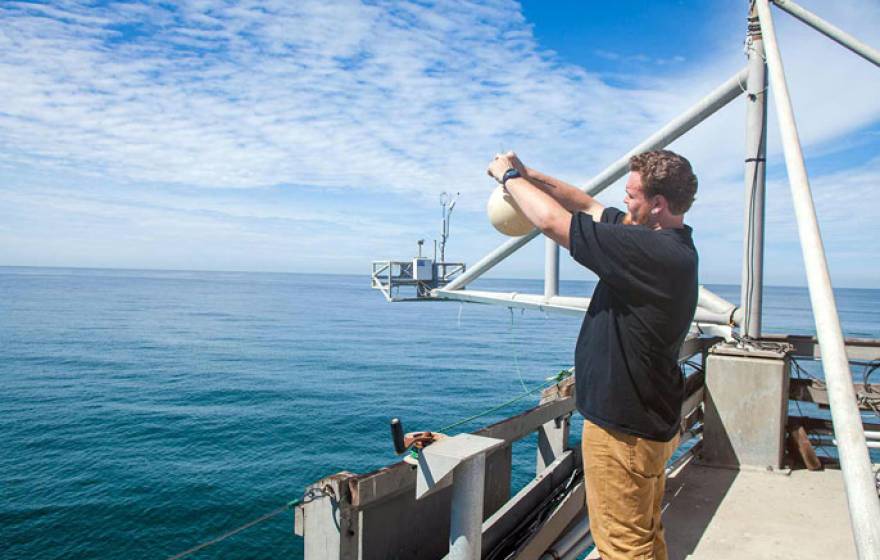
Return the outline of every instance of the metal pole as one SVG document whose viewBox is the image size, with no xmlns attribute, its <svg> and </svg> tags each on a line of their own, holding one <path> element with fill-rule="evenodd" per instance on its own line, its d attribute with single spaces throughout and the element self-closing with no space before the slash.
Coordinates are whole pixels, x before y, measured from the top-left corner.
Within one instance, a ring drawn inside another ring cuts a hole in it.
<svg viewBox="0 0 880 560">
<path fill-rule="evenodd" d="M 695 105 L 671 121 L 593 178 L 582 190 L 594 196 L 612 184 L 628 172 L 630 158 L 637 154 L 666 146 L 693 128 L 712 114 L 740 95 L 749 69 L 745 67 Z M 524 236 L 510 239 L 484 257 L 463 274 L 445 286 L 444 291 L 457 290 L 480 276 L 540 234 L 540 230 L 536 229 Z"/>
<path fill-rule="evenodd" d="M 854 390 L 827 265 L 786 82 L 780 53 L 778 47 L 768 0 L 756 0 L 767 54 L 767 60 L 779 122 L 785 158 L 818 338 L 822 353 L 822 358 L 833 422 L 856 547 L 860 560 L 880 560 L 880 506 L 860 416 L 856 403 Z"/>
<path fill-rule="evenodd" d="M 587 534 L 572 547 L 565 555 L 560 558 L 560 560 L 576 560 L 583 555 L 583 554 L 587 549 L 595 544 L 592 534 Z"/>
<path fill-rule="evenodd" d="M 485 469 L 485 453 L 480 453 L 458 465 L 453 472 L 453 490 L 449 540 L 450 548 L 448 558 L 452 560 L 480 560 L 481 554 L 482 520 L 483 508 Z"/>
<path fill-rule="evenodd" d="M 736 308 L 736 306 L 706 288 L 702 285 L 698 285 L 698 306 L 710 311 L 720 313 L 724 313 L 729 316 Z"/>
<path fill-rule="evenodd" d="M 789 0 L 772 0 L 778 7 L 855 53 L 880 67 L 880 52 L 800 6 Z"/>
<path fill-rule="evenodd" d="M 558 295 L 559 291 L 559 245 L 550 238 L 545 238 L 545 260 L 544 283 L 544 294 L 545 298 L 550 298 Z"/>
<path fill-rule="evenodd" d="M 447 233 L 447 225 L 446 206 L 443 202 L 442 209 L 441 238 L 440 247 L 440 258 L 441 262 L 445 262 L 445 248 Z"/>
<path fill-rule="evenodd" d="M 553 544 L 538 560 L 557 560 L 566 556 L 583 540 L 588 537 L 590 532 L 588 515 L 584 515 L 565 533 L 560 537 Z"/>
<path fill-rule="evenodd" d="M 744 315 L 741 334 L 754 339 L 759 338 L 761 334 L 762 308 L 765 192 L 766 124 L 767 119 L 766 96 L 767 87 L 766 66 L 764 59 L 764 48 L 757 16 L 753 9 L 750 15 L 747 42 L 748 47 L 749 73 L 747 83 L 747 93 L 745 181 L 745 226 L 744 233 L 741 292 L 741 303 Z"/>
</svg>

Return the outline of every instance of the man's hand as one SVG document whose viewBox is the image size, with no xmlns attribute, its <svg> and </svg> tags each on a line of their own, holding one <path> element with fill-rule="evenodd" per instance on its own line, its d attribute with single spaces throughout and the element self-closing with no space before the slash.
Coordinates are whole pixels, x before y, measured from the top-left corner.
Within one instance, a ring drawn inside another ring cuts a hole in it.
<svg viewBox="0 0 880 560">
<path fill-rule="evenodd" d="M 539 229 L 546 235 L 564 247 L 569 248 L 569 234 L 572 214 L 563 206 L 547 191 L 554 192 L 555 188 L 542 182 L 536 183 L 529 174 L 523 173 L 526 169 L 515 153 L 509 152 L 505 154 L 497 154 L 488 167 L 487 173 L 497 181 L 501 183 L 506 172 L 511 169 L 516 169 L 520 173 L 522 180 L 514 179 L 512 192 L 509 193 L 513 198 L 520 210 L 529 222 Z M 583 197 L 588 196 L 580 192 Z M 573 186 L 568 188 L 576 190 Z"/>
<path fill-rule="evenodd" d="M 512 151 L 505 153 L 504 155 L 509 161 L 512 167 L 516 168 L 523 177 L 528 177 L 528 170 L 518 157 L 516 153 Z"/>
<path fill-rule="evenodd" d="M 507 155 L 497 154 L 494 159 L 489 165 L 487 170 L 487 174 L 492 177 L 498 182 L 501 183 L 505 172 L 513 167 L 514 167 Z"/>
</svg>

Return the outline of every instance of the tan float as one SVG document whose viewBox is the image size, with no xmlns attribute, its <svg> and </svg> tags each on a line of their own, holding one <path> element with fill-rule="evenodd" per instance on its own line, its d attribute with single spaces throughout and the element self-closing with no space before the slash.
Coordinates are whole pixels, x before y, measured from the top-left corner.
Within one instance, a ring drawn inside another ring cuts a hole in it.
<svg viewBox="0 0 880 560">
<path fill-rule="evenodd" d="M 487 213 L 491 223 L 499 232 L 505 235 L 516 237 L 525 235 L 534 229 L 534 227 L 525 216 L 511 195 L 504 191 L 503 187 L 499 185 L 492 193 L 487 204 Z"/>
</svg>

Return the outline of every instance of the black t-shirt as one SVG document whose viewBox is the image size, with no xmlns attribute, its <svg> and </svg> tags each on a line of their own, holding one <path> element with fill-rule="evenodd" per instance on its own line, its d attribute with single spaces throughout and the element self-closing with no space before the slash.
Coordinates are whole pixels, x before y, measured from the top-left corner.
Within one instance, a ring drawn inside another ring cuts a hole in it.
<svg viewBox="0 0 880 560">
<path fill-rule="evenodd" d="M 574 214 L 570 229 L 570 253 L 575 260 L 597 274 L 599 279 L 580 331 L 575 353 L 577 407 L 583 416 L 597 425 L 657 441 L 668 441 L 677 433 L 684 394 L 684 378 L 678 363 L 678 356 L 696 309 L 697 297 L 697 253 L 693 244 L 691 228 L 652 230 L 646 227 L 622 224 L 625 214 L 618 209 L 609 207 L 604 210 L 600 223 L 585 213 Z"/>
</svg>

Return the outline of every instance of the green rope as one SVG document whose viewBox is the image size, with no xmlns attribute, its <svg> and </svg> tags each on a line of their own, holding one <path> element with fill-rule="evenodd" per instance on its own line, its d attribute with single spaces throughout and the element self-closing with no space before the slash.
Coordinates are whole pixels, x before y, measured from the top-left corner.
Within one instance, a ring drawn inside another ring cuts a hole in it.
<svg viewBox="0 0 880 560">
<path fill-rule="evenodd" d="M 246 523 L 217 537 L 172 556 L 168 557 L 168 560 L 178 560 L 191 555 L 205 548 L 212 546 L 247 529 L 275 517 L 280 514 L 293 508 L 301 502 L 300 500 L 295 500 L 275 509 L 272 511 Z"/>
<path fill-rule="evenodd" d="M 298 506 L 302 504 L 308 503 L 320 497 L 332 495 L 323 490 L 310 489 L 302 498 L 288 502 L 288 503 L 272 511 L 246 523 L 217 537 L 172 556 L 168 557 L 168 560 L 178 560 L 191 555 L 205 548 L 212 546 L 247 529 L 261 523 L 273 518 L 286 511 L 293 510 Z"/>
<path fill-rule="evenodd" d="M 510 329 L 509 329 L 511 345 L 512 345 L 514 363 L 518 378 L 524 392 L 529 393 L 523 377 L 518 360 L 518 355 L 515 334 L 515 324 L 513 307 L 509 307 L 510 317 Z"/>
<path fill-rule="evenodd" d="M 563 380 L 572 375 L 574 369 L 563 369 L 558 373 L 545 379 L 545 383 L 538 386 L 503 403 L 458 421 L 443 427 L 437 431 L 443 433 L 474 420 L 502 409 L 554 384 L 558 384 Z M 417 449 L 411 448 L 409 453 L 412 458 L 418 459 L 419 455 Z"/>
<path fill-rule="evenodd" d="M 571 370 L 561 370 L 559 373 L 546 379 L 544 383 L 503 403 L 443 427 L 437 431 L 444 433 L 449 430 L 481 417 L 492 413 L 504 408 L 521 400 L 528 396 L 559 382 L 571 375 Z"/>
</svg>

